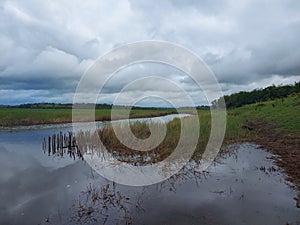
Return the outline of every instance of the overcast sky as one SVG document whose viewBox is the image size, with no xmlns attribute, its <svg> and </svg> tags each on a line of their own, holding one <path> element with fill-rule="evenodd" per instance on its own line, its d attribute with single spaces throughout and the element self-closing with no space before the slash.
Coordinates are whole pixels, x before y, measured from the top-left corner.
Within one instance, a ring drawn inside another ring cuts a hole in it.
<svg viewBox="0 0 300 225">
<path fill-rule="evenodd" d="M 266 1 L 258 0 L 226 1 L 194 0 L 145 1 L 139 0 L 133 1 L 119 0 L 107 1 L 91 0 L 79 1 L 75 0 L 45 1 L 32 0 L 8 1 L 1 0 L 0 8 L 0 104 L 16 104 L 34 102 L 72 102 L 75 90 L 79 80 L 85 71 L 98 57 L 114 48 L 127 43 L 145 40 L 161 40 L 173 42 L 192 50 L 204 60 L 218 79 L 224 94 L 264 87 L 274 84 L 289 84 L 300 80 L 300 0 L 280 0 Z M 192 97 L 197 105 L 205 103 L 201 91 L 189 80 L 187 75 L 169 66 L 156 64 L 142 64 L 128 67 L 114 75 L 113 79 L 107 84 L 103 94 L 99 101 L 110 103 L 122 88 L 129 82 L 143 76 L 163 76 L 182 86 Z M 150 105 L 161 104 L 154 99 L 149 99 L 144 102 Z M 178 99 L 175 93 L 166 86 L 164 91 Z M 154 83 L 158 95 L 163 88 Z M 138 93 L 144 90 L 138 88 L 130 93 Z"/>
</svg>

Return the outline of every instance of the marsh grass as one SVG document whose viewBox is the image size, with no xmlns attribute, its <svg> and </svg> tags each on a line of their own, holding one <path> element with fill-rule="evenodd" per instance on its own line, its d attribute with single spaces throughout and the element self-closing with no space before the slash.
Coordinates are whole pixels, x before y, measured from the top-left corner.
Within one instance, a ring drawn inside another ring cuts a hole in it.
<svg viewBox="0 0 300 225">
<path fill-rule="evenodd" d="M 0 108 L 0 126 L 23 126 L 41 124 L 46 124 L 65 123 L 72 122 L 72 109 L 37 109 L 29 108 L 31 109 L 17 108 Z M 147 117 L 162 116 L 170 114 L 176 113 L 176 111 L 171 109 L 134 109 L 130 111 L 130 118 L 142 118 Z M 111 109 L 95 109 L 95 117 L 96 121 L 107 121 L 111 120 Z M 84 122 L 90 121 L 88 116 L 91 111 L 87 109 L 83 109 L 81 110 L 77 110 L 75 116 L 75 121 L 81 122 L 86 121 Z M 118 109 L 116 114 L 118 116 L 114 119 L 120 119 L 127 118 L 127 111 L 122 109 Z"/>
<path fill-rule="evenodd" d="M 132 150 L 121 143 L 116 136 L 111 125 L 106 126 L 98 132 L 100 139 L 106 148 L 122 161 L 128 162 L 130 158 L 141 159 L 140 164 L 146 158 L 148 157 L 148 163 L 154 163 L 163 160 L 171 154 L 177 146 L 181 133 L 181 123 L 180 119 L 175 119 L 167 123 L 167 133 L 162 143 L 152 150 L 145 152 Z M 194 154 L 194 159 L 200 158 L 206 147 L 210 136 L 211 126 L 211 115 L 210 111 L 203 110 L 198 112 L 198 116 L 200 124 L 200 127 L 194 127 L 196 126 L 189 117 L 185 118 L 182 118 L 183 122 L 189 124 L 189 132 L 193 132 L 197 129 L 199 129 L 199 136 L 196 148 Z M 228 118 L 225 139 L 226 144 L 237 142 L 248 139 L 253 136 L 253 132 L 241 128 L 245 119 L 229 115 Z M 144 140 L 150 136 L 149 123 L 140 122 L 136 122 L 130 125 L 131 130 L 136 137 Z M 194 135 L 186 134 L 184 138 L 189 142 L 189 138 Z M 161 124 L 157 123 L 153 125 L 160 129 Z M 125 129 L 123 135 L 126 136 Z M 122 129 L 121 125 L 118 129 Z M 138 147 L 143 148 L 143 145 Z"/>
<path fill-rule="evenodd" d="M 222 149 L 226 149 L 229 144 L 245 142 L 255 142 L 262 135 L 254 129 L 256 124 L 258 125 L 262 122 L 254 122 L 258 119 L 275 124 L 274 129 L 283 129 L 291 133 L 291 135 L 299 135 L 300 128 L 300 124 L 298 112 L 300 111 L 300 102 L 299 95 L 294 95 L 287 98 L 249 105 L 227 111 L 227 115 L 226 130 L 224 139 Z M 163 160 L 171 154 L 177 146 L 181 133 L 181 120 L 175 119 L 166 124 L 167 130 L 166 135 L 161 143 L 153 149 L 149 151 L 139 151 L 131 149 L 120 142 L 115 133 L 111 124 L 106 125 L 103 129 L 97 131 L 96 133 L 84 132 L 78 133 L 76 139 L 84 153 L 90 149 L 101 152 L 97 147 L 99 138 L 109 152 L 121 161 L 129 162 L 133 164 L 145 164 L 158 162 Z M 199 110 L 197 115 L 193 115 L 182 119 L 188 125 L 189 131 L 184 137 L 187 143 L 192 142 L 192 134 L 198 129 L 200 134 L 198 140 L 196 148 L 193 157 L 195 159 L 200 159 L 207 146 L 211 131 L 211 112 L 206 110 Z M 151 134 L 155 136 L 157 132 L 150 133 L 149 125 L 156 128 L 154 130 L 158 131 L 163 129 L 163 124 L 153 122 L 137 122 L 131 123 L 130 128 L 132 132 L 138 139 L 147 140 Z M 129 136 L 120 124 L 119 128 L 122 138 Z M 198 117 L 200 123 L 200 127 L 196 124 L 192 122 L 192 118 Z M 250 122 L 253 124 L 253 129 L 248 129 L 244 125 Z M 149 146 L 144 145 L 140 145 L 138 149 L 148 149 Z M 137 113 L 133 115 L 143 115 Z"/>
<path fill-rule="evenodd" d="M 113 129 L 112 125 L 107 125 L 102 129 L 98 130 L 98 134 L 102 143 L 103 143 L 107 150 L 111 152 L 114 156 L 118 158 L 119 160 L 129 162 L 133 159 L 136 165 L 137 162 L 143 164 L 148 162 L 152 163 L 160 161 L 166 158 L 175 149 L 180 137 L 181 129 L 180 119 L 175 119 L 167 123 L 167 132 L 165 137 L 161 143 L 156 147 L 149 151 L 140 151 L 134 150 L 124 145 L 117 137 Z M 150 137 L 151 133 L 149 127 L 150 123 L 154 130 L 158 130 L 163 129 L 163 124 L 154 122 L 147 123 L 138 121 L 130 124 L 130 128 L 133 134 L 138 138 L 144 140 Z M 122 130 L 122 126 L 121 123 L 117 129 L 121 130 L 122 138 L 126 138 L 128 132 Z M 147 148 L 150 146 L 137 146 L 140 149 Z M 159 137 L 155 137 L 155 131 L 153 139 L 157 138 Z"/>
<path fill-rule="evenodd" d="M 248 141 L 255 141 L 258 135 L 255 130 L 243 129 L 245 123 L 259 119 L 275 124 L 276 129 L 283 129 L 296 135 L 300 136 L 300 118 L 299 114 L 300 110 L 300 100 L 299 95 L 295 94 L 283 99 L 278 99 L 270 101 L 248 105 L 239 108 L 233 109 L 227 111 L 227 118 L 226 131 L 223 144 L 223 148 L 233 143 L 238 143 Z M 142 155 L 142 158 L 146 154 L 152 156 L 150 162 L 155 162 L 160 161 L 167 157 L 176 148 L 180 135 L 180 119 L 175 119 L 167 124 L 167 134 L 163 142 L 151 152 L 144 153 L 133 151 L 127 148 L 118 141 L 110 124 L 98 132 L 100 138 L 108 149 L 113 152 L 117 152 L 119 156 L 124 154 L 127 155 Z M 199 110 L 198 115 L 200 123 L 200 133 L 197 146 L 193 158 L 198 159 L 200 158 L 206 147 L 209 139 L 211 128 L 211 115 L 210 111 L 204 110 Z M 149 138 L 149 130 L 146 123 L 137 122 L 131 125 L 131 129 L 136 137 L 143 139 Z M 183 118 L 183 120 L 188 120 L 188 118 Z M 191 133 L 193 129 L 191 123 Z"/>
<path fill-rule="evenodd" d="M 276 162 L 287 174 L 287 180 L 293 182 L 300 187 L 299 170 L 300 155 L 298 150 L 300 145 L 300 118 L 299 114 L 300 110 L 300 95 L 295 94 L 286 98 L 248 105 L 227 111 L 227 122 L 226 131 L 222 147 L 220 153 L 222 155 L 233 151 L 229 146 L 238 146 L 231 144 L 236 144 L 244 142 L 253 142 L 265 149 L 281 157 Z M 111 126 L 107 125 L 103 130 L 99 130 L 94 137 L 99 137 L 108 150 L 117 158 L 122 161 L 128 162 L 134 165 L 139 164 L 151 164 L 162 160 L 169 156 L 177 146 L 181 132 L 181 124 L 180 119 L 175 119 L 167 124 L 167 134 L 162 143 L 151 151 L 145 152 L 136 151 L 128 148 L 118 141 Z M 211 128 L 211 116 L 210 111 L 198 111 L 198 116 L 201 126 L 191 123 L 189 125 L 191 135 L 197 129 L 199 129 L 200 133 L 196 148 L 192 160 L 196 161 L 200 160 L 209 140 Z M 147 123 L 136 122 L 131 125 L 131 129 L 135 136 L 141 139 L 146 139 L 150 135 Z M 184 137 L 189 143 L 191 136 L 189 134 Z M 181 119 L 186 121 L 196 116 L 194 116 Z M 156 124 L 158 130 L 160 124 Z"/>
</svg>

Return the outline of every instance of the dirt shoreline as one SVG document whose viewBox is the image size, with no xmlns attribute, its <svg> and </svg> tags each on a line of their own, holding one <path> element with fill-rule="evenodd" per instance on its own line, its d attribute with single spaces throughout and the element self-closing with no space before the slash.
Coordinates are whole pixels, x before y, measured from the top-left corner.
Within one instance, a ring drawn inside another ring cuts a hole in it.
<svg viewBox="0 0 300 225">
<path fill-rule="evenodd" d="M 259 145 L 264 149 L 276 155 L 278 157 L 274 157 L 275 162 L 279 167 L 283 169 L 283 172 L 287 175 L 286 180 L 290 182 L 292 187 L 296 188 L 299 191 L 298 198 L 294 199 L 297 201 L 297 207 L 300 208 L 300 138 L 294 134 L 279 128 L 274 124 L 266 122 L 262 120 L 257 120 L 252 122 L 248 122 L 243 125 L 244 129 L 252 130 L 255 132 L 255 136 L 252 141 Z"/>
</svg>

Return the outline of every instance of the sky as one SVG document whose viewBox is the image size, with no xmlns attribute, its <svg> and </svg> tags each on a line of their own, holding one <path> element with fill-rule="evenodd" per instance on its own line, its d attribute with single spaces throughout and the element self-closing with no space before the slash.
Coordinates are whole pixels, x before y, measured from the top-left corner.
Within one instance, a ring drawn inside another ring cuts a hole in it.
<svg viewBox="0 0 300 225">
<path fill-rule="evenodd" d="M 129 1 L 123 0 L 101 1 L 97 0 L 73 1 L 66 0 L 54 1 L 15 0 L 7 1 L 0 0 L 0 104 L 15 104 L 39 102 L 72 102 L 76 88 L 82 76 L 99 57 L 113 49 L 128 43 L 146 40 L 157 40 L 170 42 L 191 50 L 203 60 L 215 76 L 224 94 L 247 91 L 272 85 L 290 84 L 300 81 L 300 1 L 296 0 L 245 0 L 241 1 L 227 0 L 222 1 L 198 0 L 165 0 L 159 1 L 143 0 Z M 154 63 L 142 63 L 124 68 L 112 76 L 99 96 L 98 102 L 112 103 L 124 86 L 138 78 L 150 76 L 161 76 L 175 83 L 189 93 L 195 105 L 208 104 L 201 89 L 190 79 L 189 75 L 171 66 Z M 168 94 L 170 99 L 181 99 L 179 93 L 154 81 L 127 90 L 127 96 L 133 98 L 151 89 L 151 95 Z M 151 106 L 164 106 L 170 104 L 159 98 L 148 98 L 137 104 Z"/>
</svg>

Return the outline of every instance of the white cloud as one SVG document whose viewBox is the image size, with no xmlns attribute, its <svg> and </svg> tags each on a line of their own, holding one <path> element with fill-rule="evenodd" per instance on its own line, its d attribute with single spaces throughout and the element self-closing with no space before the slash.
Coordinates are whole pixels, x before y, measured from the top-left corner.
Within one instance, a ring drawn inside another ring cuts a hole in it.
<svg viewBox="0 0 300 225">
<path fill-rule="evenodd" d="M 11 0 L 0 2 L 0 87 L 1 93 L 24 93 L 24 98 L 31 102 L 38 101 L 70 101 L 80 77 L 96 58 L 113 48 L 121 44 L 148 39 L 156 39 L 170 41 L 188 48 L 202 57 L 216 75 L 226 93 L 263 87 L 268 85 L 300 81 L 300 58 L 298 37 L 300 36 L 300 2 L 296 0 L 289 0 L 285 1 L 277 0 L 268 3 L 257 0 L 234 1 L 228 0 L 218 3 L 206 0 L 198 1 L 188 1 L 168 0 L 162 1 L 158 4 L 148 0 L 134 1 L 115 0 L 111 1 L 70 1 L 66 0 L 58 1 Z M 183 82 L 179 73 L 160 67 L 154 69 L 147 68 L 148 73 L 162 74 L 180 84 L 192 94 L 200 102 L 204 102 L 196 97 L 202 94 L 189 82 Z M 105 92 L 106 99 L 111 99 L 118 89 L 137 76 L 141 71 L 138 67 L 125 73 L 128 77 L 120 76 L 107 85 Z M 11 103 L 20 102 L 11 96 L 5 103 Z M 39 97 L 33 94 L 40 91 Z M 60 97 L 56 98 L 58 92 Z M 4 103 L 2 98 L 0 104 Z"/>
</svg>

